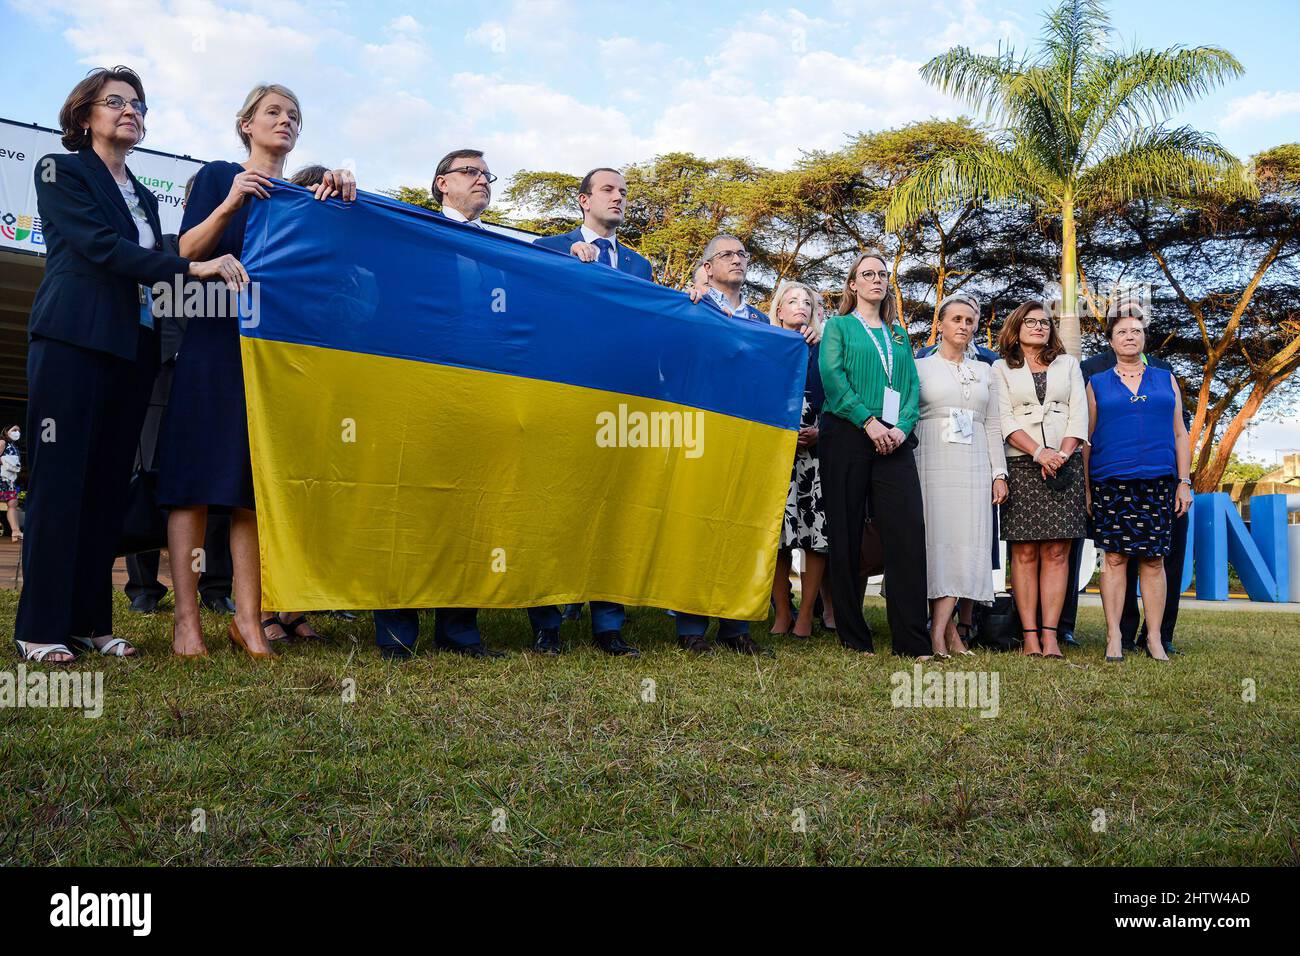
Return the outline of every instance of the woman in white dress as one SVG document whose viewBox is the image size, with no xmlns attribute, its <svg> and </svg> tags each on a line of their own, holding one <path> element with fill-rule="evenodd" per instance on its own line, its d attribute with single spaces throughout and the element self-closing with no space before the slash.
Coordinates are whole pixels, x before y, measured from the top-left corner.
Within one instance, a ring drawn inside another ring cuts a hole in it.
<svg viewBox="0 0 1300 956">
<path fill-rule="evenodd" d="M 953 614 L 959 599 L 966 598 L 986 604 L 993 602 L 991 555 L 993 535 L 991 503 L 1002 504 L 1008 492 L 996 379 L 988 366 L 966 355 L 979 323 L 979 305 L 972 297 L 959 293 L 946 297 L 940 308 L 938 323 L 941 338 L 936 352 L 916 362 L 920 387 L 917 463 L 923 493 L 933 657 L 947 658 L 952 654 L 969 654 L 958 625 L 953 625 Z"/>
</svg>

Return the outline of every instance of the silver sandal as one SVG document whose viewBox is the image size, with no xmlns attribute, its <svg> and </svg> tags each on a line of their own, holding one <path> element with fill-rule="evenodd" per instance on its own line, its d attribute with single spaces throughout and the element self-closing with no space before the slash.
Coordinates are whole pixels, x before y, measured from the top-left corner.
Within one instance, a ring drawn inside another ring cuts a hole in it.
<svg viewBox="0 0 1300 956">
<path fill-rule="evenodd" d="M 84 638 L 72 636 L 71 641 L 87 652 L 97 653 L 103 656 L 114 656 L 124 658 L 138 655 L 139 651 L 135 646 L 125 639 L 120 637 L 115 637 L 102 646 L 94 645 L 94 638 Z M 136 651 L 136 655 L 125 653 L 128 649 Z"/>
<path fill-rule="evenodd" d="M 74 659 L 76 655 L 69 647 L 61 643 L 38 645 L 33 642 L 24 642 L 15 638 L 14 643 L 22 660 L 42 663 L 46 663 L 46 658 L 52 654 L 65 654 Z M 64 665 L 71 664 L 73 660 L 64 660 L 60 661 L 47 661 L 52 665 Z"/>
</svg>

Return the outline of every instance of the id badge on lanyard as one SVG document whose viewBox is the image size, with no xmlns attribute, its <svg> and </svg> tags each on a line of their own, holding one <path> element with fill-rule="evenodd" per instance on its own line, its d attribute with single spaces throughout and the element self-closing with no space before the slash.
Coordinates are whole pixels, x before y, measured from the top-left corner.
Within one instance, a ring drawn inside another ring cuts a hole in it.
<svg viewBox="0 0 1300 956">
<path fill-rule="evenodd" d="M 886 384 L 883 391 L 881 421 L 890 426 L 897 426 L 901 412 L 901 393 L 891 386 L 894 363 L 893 342 L 888 330 L 881 325 L 887 345 L 883 350 L 871 328 L 861 316 L 855 314 L 878 354 L 886 377 Z"/>
</svg>

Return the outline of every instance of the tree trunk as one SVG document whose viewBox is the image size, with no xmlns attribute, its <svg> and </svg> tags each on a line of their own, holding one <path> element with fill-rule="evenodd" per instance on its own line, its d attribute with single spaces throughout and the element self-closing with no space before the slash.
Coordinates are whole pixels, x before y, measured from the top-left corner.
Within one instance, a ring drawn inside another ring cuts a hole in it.
<svg viewBox="0 0 1300 956">
<path fill-rule="evenodd" d="M 1252 419 L 1272 390 L 1271 386 L 1257 381 L 1243 405 L 1229 424 L 1212 455 L 1194 475 L 1194 490 L 1199 493 L 1215 492 L 1220 489 L 1224 472 L 1230 462 L 1234 446 L 1246 426 Z"/>
<path fill-rule="evenodd" d="M 941 238 L 936 284 L 936 296 L 930 331 L 925 344 L 932 347 L 936 342 L 938 337 L 939 312 L 945 295 L 946 277 L 946 251 Z"/>
<path fill-rule="evenodd" d="M 1061 308 L 1059 331 L 1064 346 L 1068 354 L 1081 359 L 1081 329 L 1078 311 L 1076 230 L 1074 205 L 1072 192 L 1066 191 L 1062 207 Z"/>
</svg>

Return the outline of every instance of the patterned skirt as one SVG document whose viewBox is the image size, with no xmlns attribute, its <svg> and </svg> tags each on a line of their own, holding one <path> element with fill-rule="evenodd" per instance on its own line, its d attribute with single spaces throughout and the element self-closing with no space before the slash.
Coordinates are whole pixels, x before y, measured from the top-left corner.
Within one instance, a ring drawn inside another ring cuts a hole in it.
<svg viewBox="0 0 1300 956">
<path fill-rule="evenodd" d="M 1095 481 L 1091 484 L 1093 507 L 1093 538 L 1099 550 L 1143 558 L 1166 557 L 1171 551 L 1177 483 L 1172 476 L 1152 479 L 1123 479 L 1108 481 Z"/>
<path fill-rule="evenodd" d="M 1001 507 L 1001 538 L 1008 542 L 1020 542 L 1075 539 L 1087 536 L 1086 498 L 1081 455 L 1073 454 L 1061 473 L 1070 479 L 1068 485 L 1061 491 L 1052 490 L 1042 479 L 1040 467 L 1027 455 L 1008 457 L 1008 499 Z"/>
<path fill-rule="evenodd" d="M 797 548 L 820 554 L 828 553 L 828 544 L 825 533 L 826 520 L 822 497 L 818 457 L 807 449 L 800 449 L 796 457 L 784 514 L 780 548 L 786 549 Z"/>
<path fill-rule="evenodd" d="M 820 554 L 827 554 L 826 522 L 819 471 L 819 458 L 812 448 L 800 448 L 796 452 L 783 520 L 780 547 L 784 549 L 796 548 Z M 817 423 L 817 418 L 805 394 L 801 417 L 801 427 L 811 427 Z"/>
</svg>

